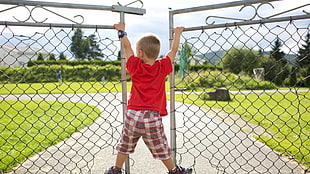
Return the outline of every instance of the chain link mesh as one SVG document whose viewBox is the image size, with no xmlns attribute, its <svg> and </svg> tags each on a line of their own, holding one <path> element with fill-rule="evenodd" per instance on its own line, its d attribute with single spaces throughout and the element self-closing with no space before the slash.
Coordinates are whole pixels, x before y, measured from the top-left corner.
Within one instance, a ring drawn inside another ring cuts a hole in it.
<svg viewBox="0 0 310 174">
<path fill-rule="evenodd" d="M 294 69 L 297 60 L 302 63 L 309 59 L 309 53 L 302 59 L 298 59 L 299 49 L 306 43 L 305 38 L 309 32 L 309 20 L 293 20 L 277 23 L 227 26 L 215 29 L 201 29 L 183 32 L 180 58 L 185 48 L 186 65 L 180 65 L 181 60 L 177 60 L 175 71 L 176 127 L 177 141 L 176 150 L 177 163 L 183 166 L 192 166 L 195 173 L 307 173 L 309 169 L 309 115 L 309 87 L 306 82 L 309 78 L 309 71 Z M 24 27 L 0 25 L 0 76 L 1 80 L 0 89 L 1 102 L 0 117 L 0 173 L 103 173 L 103 166 L 110 166 L 111 162 L 106 155 L 115 154 L 114 148 L 121 134 L 123 114 L 121 97 L 120 64 L 115 61 L 119 58 L 118 47 L 119 43 L 115 37 L 115 31 L 100 29 L 84 29 L 83 39 L 90 43 L 95 37 L 101 51 L 100 59 L 106 61 L 73 61 L 72 38 L 77 28 L 39 27 Z M 134 167 L 149 165 L 140 159 L 141 164 L 133 164 L 133 171 L 142 171 Z M 93 53 L 99 48 L 95 46 L 85 59 L 92 59 Z M 263 67 L 264 77 L 253 73 L 253 69 L 260 71 Z M 282 56 L 283 50 L 288 57 L 274 60 L 270 57 Z M 278 40 L 281 44 L 281 50 L 272 49 Z M 63 56 L 67 58 L 62 61 L 52 61 L 53 56 L 58 60 Z M 60 71 L 63 76 L 60 82 L 57 75 Z M 45 61 L 36 61 L 41 54 Z M 233 57 L 238 57 L 237 61 L 230 61 Z M 296 81 L 290 81 L 295 75 Z M 169 121 L 165 117 L 164 124 Z M 133 159 L 140 157 L 133 155 Z"/>
<path fill-rule="evenodd" d="M 1 26 L 0 44 L 1 58 L 1 83 L 0 87 L 1 95 L 0 124 L 1 134 L 0 173 L 6 172 L 19 173 L 80 173 L 103 172 L 103 166 L 112 165 L 105 160 L 96 158 L 103 158 L 108 154 L 115 153 L 114 148 L 120 136 L 121 132 L 123 115 L 122 110 L 120 72 L 120 61 L 117 65 L 119 40 L 115 41 L 115 32 L 101 29 L 82 29 L 85 35 L 94 35 L 101 51 L 101 58 L 105 63 L 99 60 L 89 61 L 70 61 L 73 57 L 71 49 L 73 36 L 76 28 L 69 29 L 55 28 L 35 28 L 31 27 L 31 31 L 38 31 L 31 34 L 19 35 L 20 27 Z M 57 82 L 57 74 L 60 70 L 63 78 L 61 82 Z M 41 52 L 45 61 L 36 61 Z M 65 56 L 68 60 L 59 61 L 60 54 Z M 57 61 L 49 60 L 53 52 Z M 98 160 L 102 164 L 93 164 Z"/>
<path fill-rule="evenodd" d="M 290 78 L 296 78 L 296 62 L 301 61 L 298 57 L 300 48 L 305 48 L 301 45 L 309 45 L 309 19 L 302 21 L 290 21 L 273 23 L 227 27 L 212 29 L 203 29 L 184 32 L 182 40 L 182 47 L 180 53 L 180 58 L 176 63 L 175 79 L 176 121 L 176 154 L 177 162 L 185 166 L 192 165 L 196 173 L 307 173 L 309 169 L 309 120 L 310 116 L 309 105 L 310 101 L 309 86 L 303 84 L 309 77 L 309 73 L 289 84 Z M 253 69 L 263 68 L 263 79 L 254 76 Z M 280 50 L 286 53 L 279 60 L 270 61 Z M 274 50 L 277 39 L 282 44 L 279 48 Z M 186 65 L 182 64 L 182 58 L 186 55 Z M 309 49 L 303 61 L 309 59 Z M 188 48 L 187 53 L 183 52 Z"/>
</svg>

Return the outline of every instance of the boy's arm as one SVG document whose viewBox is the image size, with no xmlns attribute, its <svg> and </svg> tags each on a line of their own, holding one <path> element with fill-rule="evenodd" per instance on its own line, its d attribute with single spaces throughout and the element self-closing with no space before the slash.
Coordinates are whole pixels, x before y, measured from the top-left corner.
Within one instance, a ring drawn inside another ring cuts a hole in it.
<svg viewBox="0 0 310 174">
<path fill-rule="evenodd" d="M 171 60 L 171 62 L 173 62 L 176 56 L 176 52 L 177 53 L 180 42 L 180 37 L 184 29 L 184 27 L 176 27 L 174 30 L 174 34 L 171 46 L 171 48 L 167 55 Z"/>
<path fill-rule="evenodd" d="M 134 55 L 134 53 L 131 47 L 131 44 L 127 36 L 128 35 L 123 35 L 120 39 L 120 40 L 122 44 L 123 45 L 126 62 L 127 62 L 128 58 L 133 55 Z M 117 23 L 119 24 L 114 24 L 115 29 L 118 31 L 125 31 L 125 24 L 123 23 Z"/>
</svg>

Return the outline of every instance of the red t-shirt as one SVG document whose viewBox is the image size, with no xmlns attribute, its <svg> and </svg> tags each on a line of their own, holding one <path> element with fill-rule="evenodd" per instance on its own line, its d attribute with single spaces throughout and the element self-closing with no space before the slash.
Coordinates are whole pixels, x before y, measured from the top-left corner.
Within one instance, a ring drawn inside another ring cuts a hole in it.
<svg viewBox="0 0 310 174">
<path fill-rule="evenodd" d="M 127 109 L 140 110 L 152 110 L 160 112 L 160 116 L 167 116 L 166 101 L 165 80 L 167 75 L 172 72 L 172 64 L 170 58 L 166 56 L 166 57 L 158 60 L 152 65 L 147 64 L 143 63 L 143 61 L 137 57 L 131 56 L 128 60 L 126 64 L 127 70 L 129 71 L 132 81 L 132 85 L 130 95 L 128 102 Z"/>
</svg>

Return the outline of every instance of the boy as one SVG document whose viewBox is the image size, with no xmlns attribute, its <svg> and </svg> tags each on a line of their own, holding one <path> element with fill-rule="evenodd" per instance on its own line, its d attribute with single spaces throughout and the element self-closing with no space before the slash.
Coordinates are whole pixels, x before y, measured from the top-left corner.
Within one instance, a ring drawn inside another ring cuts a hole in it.
<svg viewBox="0 0 310 174">
<path fill-rule="evenodd" d="M 168 170 L 170 174 L 190 174 L 193 169 L 185 169 L 175 165 L 173 160 L 171 157 L 172 153 L 165 135 L 161 116 L 165 116 L 168 114 L 166 108 L 166 103 L 165 80 L 167 75 L 172 72 L 172 62 L 174 61 L 180 41 L 180 36 L 183 31 L 184 27 L 178 27 L 174 29 L 174 38 L 172 42 L 172 48 L 164 58 L 157 60 L 160 50 L 160 41 L 155 35 L 148 35 L 141 38 L 136 45 L 136 57 L 131 47 L 131 44 L 127 37 L 127 33 L 125 31 L 125 23 L 114 24 L 115 29 L 118 30 L 118 34 L 124 49 L 124 51 L 126 62 L 126 67 L 130 74 L 132 81 L 132 86 L 129 100 L 128 101 L 127 110 L 120 142 L 116 148 L 118 152 L 115 165 L 105 172 L 107 174 L 122 174 L 121 169 L 125 160 L 127 159 L 129 153 L 133 153 L 138 140 L 141 136 L 154 158 L 161 160 Z"/>
<path fill-rule="evenodd" d="M 62 75 L 60 70 L 57 75 L 57 78 L 60 85 L 62 84 Z"/>
</svg>

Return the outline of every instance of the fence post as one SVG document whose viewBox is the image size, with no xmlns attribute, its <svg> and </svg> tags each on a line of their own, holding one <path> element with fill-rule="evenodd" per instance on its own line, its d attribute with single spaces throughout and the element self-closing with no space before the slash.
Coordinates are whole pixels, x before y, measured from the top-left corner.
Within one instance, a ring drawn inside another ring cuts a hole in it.
<svg viewBox="0 0 310 174">
<path fill-rule="evenodd" d="M 125 120 L 126 111 L 127 105 L 127 92 L 126 75 L 126 60 L 124 55 L 124 51 L 123 48 L 122 43 L 120 43 L 121 45 L 121 72 L 122 90 L 122 98 L 123 116 L 123 120 Z M 125 174 L 130 174 L 130 168 L 129 159 L 129 155 L 125 162 Z M 125 23 L 125 14 L 124 12 L 120 12 L 120 21 L 121 23 Z"/>
<path fill-rule="evenodd" d="M 175 87 L 174 80 L 174 64 L 172 61 L 172 66 L 173 70 L 171 74 L 170 75 L 170 142 L 173 154 L 172 158 L 173 158 L 175 162 L 176 164 L 176 132 L 175 113 L 175 95 L 174 91 Z M 173 12 L 172 14 L 170 10 L 169 15 L 169 40 L 170 46 L 169 46 L 171 49 L 171 45 L 173 37 L 173 16 Z"/>
</svg>

